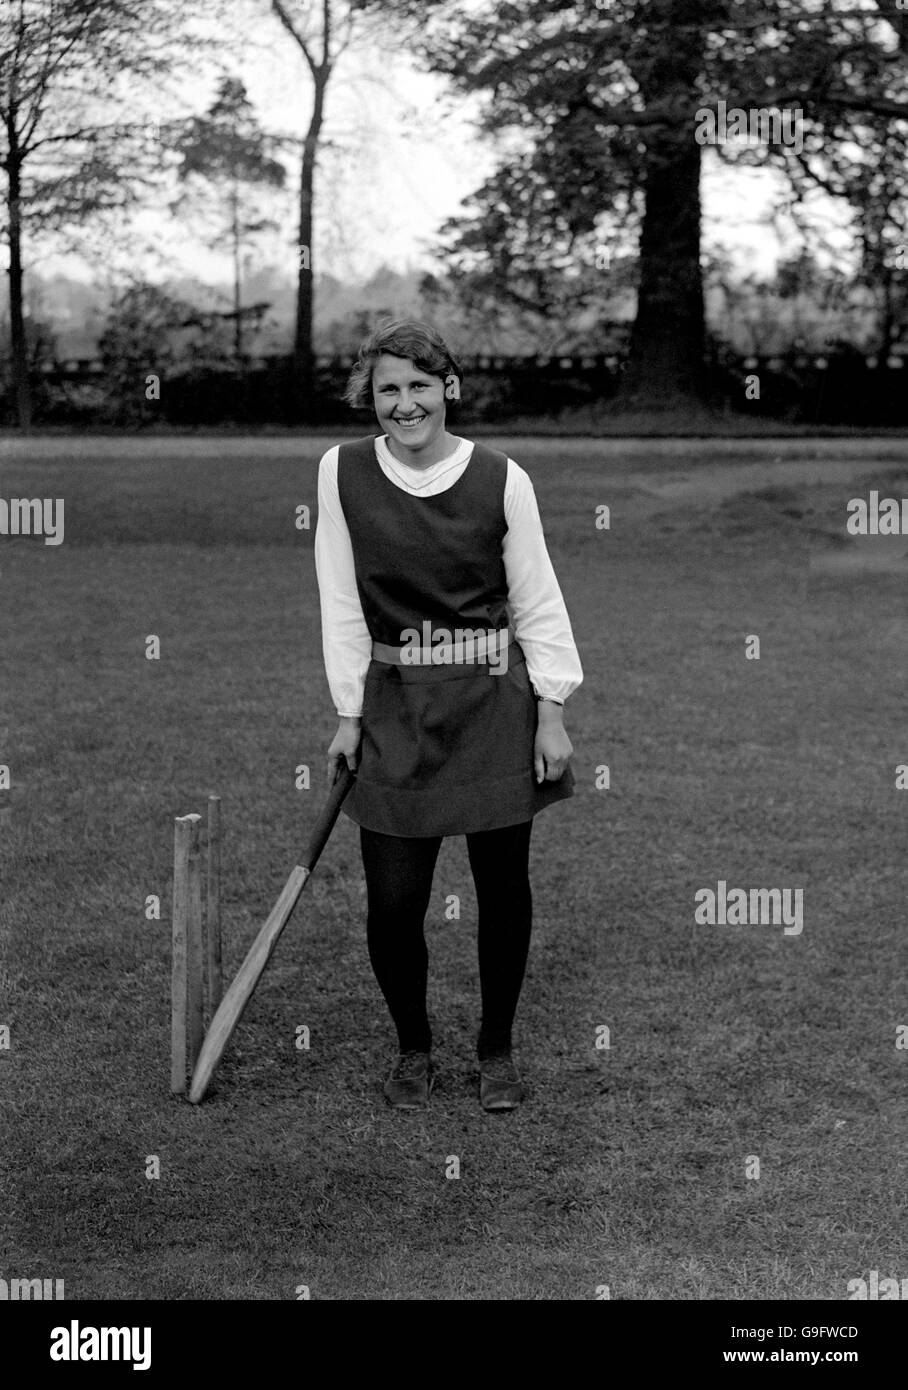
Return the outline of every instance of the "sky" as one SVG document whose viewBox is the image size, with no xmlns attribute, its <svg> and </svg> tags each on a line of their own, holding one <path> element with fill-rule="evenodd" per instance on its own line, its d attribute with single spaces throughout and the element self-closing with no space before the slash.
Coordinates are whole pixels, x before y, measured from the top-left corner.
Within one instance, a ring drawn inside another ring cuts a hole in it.
<svg viewBox="0 0 908 1390">
<path fill-rule="evenodd" d="M 346 280 L 363 279 L 385 262 L 402 271 L 409 265 L 428 266 L 437 229 L 495 166 L 488 142 L 479 140 L 471 122 L 478 110 L 459 97 L 447 101 L 444 81 L 418 70 L 402 47 L 389 52 L 351 51 L 342 57 L 329 83 L 316 186 L 316 242 L 313 252 L 314 268 Z M 237 9 L 255 17 L 242 42 L 226 44 L 229 71 L 242 78 L 263 128 L 301 138 L 308 124 L 313 86 L 302 54 L 271 12 L 266 0 L 236 0 Z M 157 248 L 160 264 L 213 282 L 230 276 L 229 259 L 206 248 L 164 212 L 149 210 L 138 217 L 133 260 L 146 258 L 148 243 Z M 281 231 L 261 236 L 257 244 L 261 262 L 286 263 L 294 276 L 297 260 L 298 156 L 287 156 L 289 188 L 277 210 Z M 204 111 L 215 94 L 217 71 L 198 66 L 199 83 L 185 98 L 193 111 Z M 93 268 L 76 256 L 44 256 L 40 267 L 43 275 L 57 270 L 88 279 Z M 147 108 L 150 126 L 159 114 Z"/>
<path fill-rule="evenodd" d="M 409 267 L 440 268 L 432 249 L 441 222 L 462 210 L 461 203 L 495 167 L 496 151 L 474 130 L 478 105 L 450 92 L 443 79 L 418 70 L 402 43 L 381 52 L 362 49 L 343 56 L 329 84 L 325 136 L 316 187 L 316 242 L 312 256 L 314 270 L 349 281 L 362 280 L 384 263 L 402 271 Z M 230 70 L 242 78 L 263 126 L 300 137 L 308 124 L 312 87 L 305 61 L 264 0 L 232 0 L 240 28 L 236 39 L 223 44 Z M 781 249 L 776 234 L 765 225 L 766 212 L 781 198 L 777 177 L 758 170 L 733 174 L 707 149 L 703 177 L 704 225 L 708 240 L 722 244 L 747 269 L 770 274 Z M 231 269 L 226 255 L 210 249 L 165 213 L 151 210 L 139 216 L 132 262 L 145 263 L 150 279 L 185 273 L 213 283 L 227 281 Z M 263 235 L 256 249 L 260 263 L 285 264 L 295 275 L 297 170 L 293 161 L 287 194 L 278 210 L 281 230 Z M 197 87 L 185 94 L 188 109 L 203 111 L 214 96 L 217 72 L 199 67 Z M 74 257 L 41 256 L 43 276 L 56 270 L 90 279 L 96 265 Z"/>
</svg>

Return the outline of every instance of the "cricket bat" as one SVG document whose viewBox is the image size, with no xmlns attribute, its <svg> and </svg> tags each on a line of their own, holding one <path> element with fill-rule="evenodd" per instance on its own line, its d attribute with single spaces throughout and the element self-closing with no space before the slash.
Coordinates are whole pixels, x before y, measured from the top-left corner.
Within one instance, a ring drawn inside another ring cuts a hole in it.
<svg viewBox="0 0 908 1390">
<path fill-rule="evenodd" d="M 192 1078 L 189 1093 L 190 1103 L 197 1104 L 202 1100 L 230 1039 L 273 953 L 279 939 L 321 854 L 339 814 L 341 806 L 355 779 L 355 774 L 342 762 L 341 770 L 330 791 L 314 828 L 303 862 L 294 867 L 273 908 L 216 1011 L 204 1040 Z"/>
</svg>

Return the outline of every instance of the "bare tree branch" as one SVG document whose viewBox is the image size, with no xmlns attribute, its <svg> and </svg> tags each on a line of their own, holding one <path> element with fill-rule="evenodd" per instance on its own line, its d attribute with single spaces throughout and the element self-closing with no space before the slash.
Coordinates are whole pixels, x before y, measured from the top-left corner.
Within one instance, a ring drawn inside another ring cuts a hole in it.
<svg viewBox="0 0 908 1390">
<path fill-rule="evenodd" d="M 317 76 L 318 68 L 310 51 L 309 45 L 305 37 L 298 31 L 288 13 L 282 0 L 272 0 L 272 7 L 280 21 L 291 36 L 302 52 L 313 76 Z"/>
</svg>

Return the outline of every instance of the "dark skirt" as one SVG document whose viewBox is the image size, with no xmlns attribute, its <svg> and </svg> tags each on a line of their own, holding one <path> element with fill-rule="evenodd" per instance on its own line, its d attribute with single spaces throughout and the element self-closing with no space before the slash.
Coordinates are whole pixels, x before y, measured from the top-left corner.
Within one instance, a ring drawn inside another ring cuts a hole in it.
<svg viewBox="0 0 908 1390">
<path fill-rule="evenodd" d="M 515 640 L 508 646 L 508 669 L 497 676 L 488 664 L 398 666 L 372 660 L 366 674 L 357 778 L 342 807 L 351 820 L 370 830 L 401 837 L 420 837 L 468 834 L 525 822 L 547 806 L 573 796 L 574 778 L 569 765 L 559 781 L 536 784 L 533 757 L 538 712 L 522 649 Z"/>
</svg>

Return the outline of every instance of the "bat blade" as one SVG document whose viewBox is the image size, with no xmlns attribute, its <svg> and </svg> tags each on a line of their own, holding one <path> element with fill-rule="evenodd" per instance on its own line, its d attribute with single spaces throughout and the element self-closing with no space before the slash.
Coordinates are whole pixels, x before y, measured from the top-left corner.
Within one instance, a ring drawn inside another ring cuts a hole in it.
<svg viewBox="0 0 908 1390">
<path fill-rule="evenodd" d="M 304 863 L 294 868 L 269 915 L 215 1013 L 203 1043 L 192 1077 L 189 1093 L 190 1103 L 197 1104 L 203 1099 L 213 1074 L 270 958 L 326 843 L 338 816 L 341 805 L 355 778 L 355 774 L 345 767 L 333 785 L 313 832 Z"/>
<path fill-rule="evenodd" d="M 310 871 L 302 866 L 295 866 L 271 912 L 215 1013 L 205 1038 L 193 1073 L 189 1094 L 190 1103 L 198 1104 L 204 1096 L 212 1076 L 268 962 L 310 876 Z"/>
</svg>

